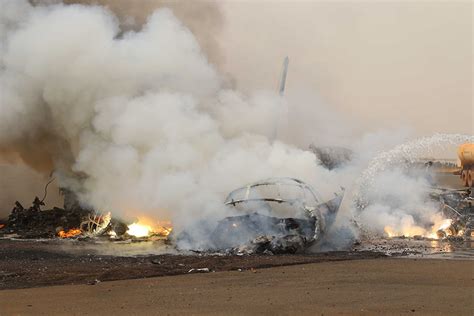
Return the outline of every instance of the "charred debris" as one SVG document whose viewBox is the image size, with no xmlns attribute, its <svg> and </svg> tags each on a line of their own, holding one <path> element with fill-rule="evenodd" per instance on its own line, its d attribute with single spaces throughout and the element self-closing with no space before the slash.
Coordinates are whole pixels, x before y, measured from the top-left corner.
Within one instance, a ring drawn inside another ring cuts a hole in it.
<svg viewBox="0 0 474 316">
<path fill-rule="evenodd" d="M 184 231 L 179 234 L 168 234 L 160 237 L 168 243 L 174 244 L 179 248 L 184 245 L 183 249 L 200 251 L 234 253 L 298 253 L 317 243 L 334 220 L 343 196 L 343 190 L 330 201 L 325 201 L 308 185 L 301 180 L 290 178 L 274 178 L 250 184 L 231 192 L 226 199 L 223 208 L 233 209 L 233 214 L 242 214 L 224 218 L 213 225 L 212 230 L 207 230 L 207 242 L 205 248 L 195 246 L 197 243 L 189 232 Z M 64 208 L 44 209 L 43 199 L 35 198 L 32 205 L 26 209 L 17 201 L 10 215 L 0 226 L 0 236 L 14 238 L 48 238 L 63 237 L 84 240 L 102 238 L 113 240 L 150 240 L 152 236 L 137 238 L 128 234 L 126 224 L 112 217 L 110 213 L 105 214 L 81 207 L 74 193 L 64 190 Z"/>
<path fill-rule="evenodd" d="M 452 220 L 450 226 L 437 232 L 438 238 L 452 240 L 462 240 L 466 238 L 470 238 L 474 232 L 474 188 L 455 190 L 435 188 L 431 195 L 432 199 L 438 201 L 444 216 Z"/>
<path fill-rule="evenodd" d="M 166 227 L 158 232 L 152 232 L 138 237 L 130 233 L 130 226 L 108 213 L 103 213 L 81 206 L 75 194 L 67 190 L 61 190 L 64 197 L 64 206 L 60 208 L 45 209 L 44 199 L 35 198 L 31 206 L 26 208 L 17 201 L 8 218 L 0 222 L 0 237 L 32 239 L 45 238 L 72 238 L 78 240 L 91 240 L 104 239 L 112 241 L 142 241 L 159 240 L 174 246 L 178 249 L 212 253 L 240 254 L 263 253 L 267 254 L 300 253 L 313 246 L 320 244 L 323 237 L 335 220 L 344 195 L 344 189 L 335 193 L 333 199 L 325 200 L 310 186 L 299 179 L 289 178 L 271 178 L 246 185 L 229 193 L 222 206 L 231 216 L 223 217 L 214 223 L 200 222 L 187 230 L 177 233 Z M 438 203 L 445 217 L 451 219 L 451 225 L 437 232 L 438 238 L 453 241 L 470 239 L 474 230 L 474 193 L 472 188 L 456 190 L 433 187 L 431 198 Z M 343 148 L 319 148 L 312 146 L 311 150 L 317 155 L 324 166 L 329 169 L 340 167 L 352 159 L 352 152 Z"/>
<path fill-rule="evenodd" d="M 273 178 L 246 185 L 231 192 L 225 200 L 225 205 L 240 215 L 227 217 L 219 221 L 215 228 L 207 229 L 208 240 L 205 244 L 211 246 L 203 251 L 223 252 L 231 254 L 240 254 L 263 253 L 269 254 L 290 253 L 300 253 L 319 242 L 322 236 L 334 221 L 343 197 L 344 190 L 336 194 L 334 198 L 329 201 L 325 201 L 307 184 L 300 180 L 292 178 Z M 177 246 L 187 248 L 198 243 L 191 233 L 184 232 L 176 237 Z M 196 231 L 206 231 L 206 228 L 198 227 Z"/>
<path fill-rule="evenodd" d="M 26 208 L 16 200 L 15 205 L 6 221 L 0 224 L 0 236 L 24 239 L 51 238 L 59 237 L 64 238 L 76 237 L 86 239 L 92 237 L 99 237 L 113 231 L 117 231 L 126 234 L 126 225 L 118 220 L 112 219 L 110 213 L 106 214 L 99 213 L 91 209 L 83 208 L 78 202 L 77 198 L 74 193 L 68 190 L 60 190 L 64 196 L 64 204 L 63 208 L 55 207 L 51 209 L 42 209 L 46 204 L 36 196 L 30 207 Z"/>
</svg>

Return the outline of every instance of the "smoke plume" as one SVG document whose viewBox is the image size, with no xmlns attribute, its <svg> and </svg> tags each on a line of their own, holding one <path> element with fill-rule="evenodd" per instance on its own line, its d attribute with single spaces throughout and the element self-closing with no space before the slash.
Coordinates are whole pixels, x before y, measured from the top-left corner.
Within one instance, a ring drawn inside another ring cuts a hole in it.
<svg viewBox="0 0 474 316">
<path fill-rule="evenodd" d="M 218 71 L 219 53 L 211 32 L 221 21 L 216 7 L 204 4 L 196 14 L 191 6 L 155 1 L 146 2 L 143 9 L 136 11 L 124 1 L 98 1 L 101 5 L 90 5 L 96 1 L 67 1 L 75 4 L 16 1 L 4 0 L 0 7 L 0 152 L 11 159 L 18 159 L 44 173 L 54 170 L 60 186 L 75 191 L 83 204 L 125 218 L 146 214 L 162 219 L 171 219 L 178 228 L 190 225 L 203 218 L 214 218 L 228 214 L 222 201 L 232 189 L 263 178 L 286 176 L 298 178 L 312 185 L 326 199 L 341 186 L 351 188 L 374 154 L 405 140 L 410 133 L 398 130 L 366 135 L 357 141 L 350 139 L 351 127 L 348 119 L 307 96 L 284 98 L 271 91 L 257 91 L 246 94 L 230 88 L 227 79 Z M 413 196 L 401 203 L 388 203 L 379 197 L 389 193 L 375 191 L 369 197 L 374 203 L 365 212 L 364 221 L 377 232 L 389 214 L 396 221 L 406 222 L 405 217 L 422 210 L 424 192 L 416 189 L 425 186 L 424 182 L 393 171 L 377 187 L 398 190 L 389 192 L 397 199 L 406 194 Z M 306 150 L 309 143 L 315 141 L 320 145 L 336 144 L 350 146 L 356 153 L 351 164 L 331 171 L 323 167 L 313 152 Z M 348 219 L 354 210 L 350 193 L 343 209 L 339 227 L 350 225 Z M 279 126 L 279 137 L 274 143 L 270 138 L 275 126 L 275 113 L 283 113 L 288 119 Z M 212 15 L 210 20 L 200 19 L 199 12 Z M 424 216 L 411 216 L 416 220 L 425 221 Z"/>
<path fill-rule="evenodd" d="M 77 192 L 83 202 L 99 210 L 108 210 L 121 215 L 143 212 L 172 218 L 176 223 L 222 209 L 223 196 L 234 187 L 265 177 L 290 175 L 311 182 L 315 179 L 322 179 L 329 184 L 326 191 L 330 192 L 332 179 L 326 170 L 317 166 L 314 154 L 281 142 L 271 143 L 268 137 L 273 128 L 272 114 L 276 107 L 285 108 L 285 101 L 272 92 L 261 92 L 248 96 L 226 88 L 223 79 L 204 54 L 192 32 L 167 8 L 156 10 L 139 30 L 122 32 L 117 18 L 103 6 L 68 5 L 58 4 L 33 7 L 24 2 L 8 1 L 2 3 L 5 11 L 17 12 L 17 16 L 9 15 L 2 27 L 1 83 L 3 94 L 2 100 L 1 145 L 6 150 L 18 152 L 26 163 L 31 156 L 33 166 L 40 167 L 39 160 L 50 160 L 61 185 Z M 29 148 L 40 148 L 37 153 Z"/>
</svg>

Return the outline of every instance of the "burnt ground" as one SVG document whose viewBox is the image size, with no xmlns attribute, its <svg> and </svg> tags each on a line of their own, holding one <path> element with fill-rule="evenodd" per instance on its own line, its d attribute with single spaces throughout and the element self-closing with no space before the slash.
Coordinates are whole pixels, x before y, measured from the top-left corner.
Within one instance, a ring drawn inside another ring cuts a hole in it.
<svg viewBox="0 0 474 316">
<path fill-rule="evenodd" d="M 204 255 L 194 254 L 190 255 L 170 254 L 131 256 L 120 256 L 102 255 L 93 251 L 65 251 L 60 240 L 45 241 L 1 239 L 0 244 L 0 289 L 12 289 L 71 284 L 93 284 L 104 281 L 145 278 L 171 275 L 188 274 L 191 269 L 207 268 L 211 271 L 251 270 L 271 267 L 346 260 L 379 258 L 386 256 L 381 253 L 365 251 L 347 252 L 331 252 L 312 254 L 262 255 Z"/>
</svg>

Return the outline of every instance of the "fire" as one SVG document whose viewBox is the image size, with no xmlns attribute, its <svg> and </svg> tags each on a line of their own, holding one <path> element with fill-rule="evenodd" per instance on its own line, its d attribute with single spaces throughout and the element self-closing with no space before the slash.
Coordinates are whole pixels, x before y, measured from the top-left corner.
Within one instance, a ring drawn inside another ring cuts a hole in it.
<svg viewBox="0 0 474 316">
<path fill-rule="evenodd" d="M 388 226 L 385 226 L 384 229 L 384 231 L 389 238 L 397 236 L 396 235 L 396 234 L 392 227 Z"/>
<path fill-rule="evenodd" d="M 407 237 L 420 236 L 433 239 L 439 239 L 445 236 L 451 236 L 456 234 L 451 228 L 452 223 L 452 219 L 446 219 L 439 216 L 434 218 L 434 225 L 428 230 L 418 226 L 408 226 L 398 230 L 390 226 L 385 226 L 384 229 L 385 234 L 390 238 L 392 237 L 401 236 Z"/>
<path fill-rule="evenodd" d="M 453 234 L 453 233 L 450 229 L 452 223 L 452 219 L 444 219 L 439 222 L 434 225 L 433 225 L 431 233 L 426 237 L 437 239 L 443 237 L 438 234 L 439 231 L 448 236 L 454 235 Z"/>
<path fill-rule="evenodd" d="M 156 235 L 162 237 L 167 237 L 171 233 L 172 229 L 171 222 L 167 221 L 154 221 L 148 218 L 144 217 L 140 217 L 137 221 L 129 225 L 128 224 L 128 229 L 127 233 L 132 236 L 137 237 L 144 237 Z"/>
<path fill-rule="evenodd" d="M 167 221 L 161 221 L 163 222 L 159 222 L 159 224 L 154 228 L 153 233 L 154 234 L 161 236 L 166 237 L 171 233 L 172 229 L 171 222 Z"/>
<path fill-rule="evenodd" d="M 412 226 L 404 227 L 400 230 L 397 230 L 390 226 L 384 226 L 384 231 L 388 237 L 394 237 L 399 236 L 412 237 L 417 235 L 424 236 L 426 232 L 426 230 L 421 227 L 417 226 Z"/>
<path fill-rule="evenodd" d="M 141 224 L 138 222 L 136 223 L 134 223 L 128 226 L 128 230 L 127 233 L 132 236 L 139 237 L 145 237 L 150 235 L 151 230 L 152 230 L 150 226 Z"/>
<path fill-rule="evenodd" d="M 71 229 L 66 232 L 67 231 L 61 230 L 58 234 L 58 236 L 61 238 L 69 238 L 74 237 L 81 234 L 83 232 L 79 229 Z"/>
</svg>

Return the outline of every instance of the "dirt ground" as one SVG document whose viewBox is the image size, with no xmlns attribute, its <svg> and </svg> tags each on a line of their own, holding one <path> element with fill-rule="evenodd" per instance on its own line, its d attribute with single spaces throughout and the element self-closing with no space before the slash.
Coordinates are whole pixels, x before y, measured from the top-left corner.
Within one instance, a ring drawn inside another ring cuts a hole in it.
<svg viewBox="0 0 474 316">
<path fill-rule="evenodd" d="M 472 315 L 474 311 L 474 301 L 473 262 L 456 260 L 404 259 L 374 259 L 324 262 L 262 269 L 168 276 L 156 278 L 102 282 L 95 285 L 70 285 L 0 291 L 0 315 L 7 315 L 88 315 L 167 315 L 236 314 L 297 315 L 367 314 L 372 315 L 387 314 Z"/>
<path fill-rule="evenodd" d="M 192 269 L 207 268 L 211 271 L 245 270 L 266 268 L 277 266 L 334 261 L 377 258 L 386 256 L 380 253 L 365 251 L 286 255 L 249 255 L 240 256 L 208 255 L 180 255 L 162 254 L 131 256 L 103 255 L 106 246 L 111 248 L 114 244 L 109 243 L 100 248 L 92 248 L 89 242 L 70 243 L 62 240 L 35 241 L 29 240 L 5 240 L 0 240 L 0 289 L 12 289 L 67 284 L 93 284 L 99 281 L 106 281 L 186 274 Z M 136 245 L 123 245 L 128 249 Z M 120 247 L 111 249 L 119 252 Z"/>
</svg>

